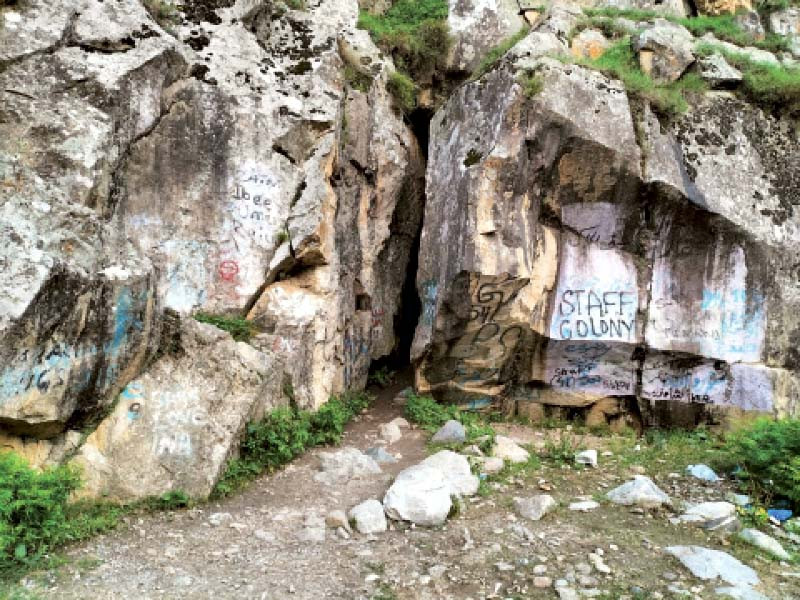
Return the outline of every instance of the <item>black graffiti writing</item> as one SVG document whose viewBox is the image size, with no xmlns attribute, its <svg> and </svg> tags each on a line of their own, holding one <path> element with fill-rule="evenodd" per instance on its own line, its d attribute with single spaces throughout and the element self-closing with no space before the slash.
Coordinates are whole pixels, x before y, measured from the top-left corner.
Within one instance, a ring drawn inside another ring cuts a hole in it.
<svg viewBox="0 0 800 600">
<path fill-rule="evenodd" d="M 569 320 L 561 320 L 557 328 L 561 339 L 589 339 L 603 337 L 625 339 L 630 339 L 631 335 L 634 330 L 635 319 L 625 319 L 592 317 Z"/>
</svg>

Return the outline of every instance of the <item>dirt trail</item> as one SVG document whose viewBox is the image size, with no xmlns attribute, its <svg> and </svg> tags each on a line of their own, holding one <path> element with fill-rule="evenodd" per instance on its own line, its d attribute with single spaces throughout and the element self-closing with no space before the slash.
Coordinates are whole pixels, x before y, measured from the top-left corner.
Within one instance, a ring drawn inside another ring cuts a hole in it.
<svg viewBox="0 0 800 600">
<path fill-rule="evenodd" d="M 699 544 L 733 553 L 756 569 L 764 582 L 761 591 L 773 599 L 800 598 L 800 580 L 786 573 L 800 572 L 800 568 L 766 560 L 740 544 L 731 545 L 700 530 L 670 524 L 666 516 L 603 503 L 592 513 L 576 513 L 565 506 L 576 498 L 595 496 L 631 477 L 630 465 L 620 456 L 602 457 L 600 469 L 577 470 L 553 464 L 531 472 L 521 472 L 490 484 L 490 494 L 471 498 L 462 512 L 439 529 L 412 528 L 395 524 L 390 531 L 370 538 L 356 534 L 345 540 L 328 528 L 324 541 L 300 540 L 308 515 L 323 517 L 334 509 L 348 510 L 367 498 L 382 498 L 395 473 L 426 456 L 426 433 L 412 429 L 387 450 L 403 456 L 396 464 L 383 466 L 384 474 L 329 487 L 313 480 L 319 466 L 319 455 L 330 448 L 316 448 L 277 473 L 259 478 L 240 495 L 195 509 L 135 517 L 125 527 L 69 550 L 71 564 L 46 575 L 29 578 L 35 592 L 46 598 L 71 599 L 323 599 L 399 599 L 558 598 L 553 586 L 535 587 L 570 575 L 606 598 L 678 598 L 676 590 L 684 590 L 689 598 L 716 598 L 714 586 L 694 578 L 662 550 L 669 544 Z M 390 400 L 407 382 L 401 381 L 381 394 L 369 411 L 349 426 L 342 444 L 363 450 L 376 444 L 378 426 L 401 414 Z M 654 480 L 675 499 L 721 501 L 725 486 L 704 484 L 681 477 L 657 474 Z M 563 505 L 538 523 L 515 517 L 511 497 L 539 494 L 543 488 Z M 508 431 L 539 446 L 553 433 L 515 426 Z M 586 564 L 588 554 L 601 547 L 611 574 L 598 573 Z M 582 440 L 602 450 L 612 439 Z M 230 519 L 213 526 L 214 513 L 230 513 Z M 641 589 L 641 595 L 632 595 L 633 585 Z"/>
</svg>

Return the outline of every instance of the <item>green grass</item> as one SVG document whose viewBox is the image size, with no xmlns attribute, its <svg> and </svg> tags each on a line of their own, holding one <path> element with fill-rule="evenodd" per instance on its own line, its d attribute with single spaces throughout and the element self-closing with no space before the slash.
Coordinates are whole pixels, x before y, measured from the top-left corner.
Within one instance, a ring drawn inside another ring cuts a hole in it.
<svg viewBox="0 0 800 600">
<path fill-rule="evenodd" d="M 409 113 L 416 107 L 416 95 L 417 87 L 409 76 L 399 71 L 395 71 L 390 74 L 387 82 L 387 89 L 394 98 L 401 110 L 405 113 Z"/>
<path fill-rule="evenodd" d="M 404 411 L 405 418 L 433 434 L 449 420 L 457 420 L 464 426 L 466 433 L 466 443 L 473 443 L 479 438 L 485 438 L 478 443 L 482 450 L 488 451 L 494 443 L 495 431 L 479 413 L 459 409 L 457 406 L 440 404 L 430 397 L 409 394 Z"/>
<path fill-rule="evenodd" d="M 409 97 L 416 94 L 416 83 L 428 83 L 443 67 L 452 41 L 447 24 L 448 4 L 446 0 L 398 0 L 383 15 L 375 15 L 365 11 L 360 12 L 357 26 L 368 31 L 375 42 L 385 53 L 391 56 L 397 69 L 400 73 L 391 77 L 389 82 L 390 90 L 398 99 L 400 107 L 407 112 L 414 108 L 415 102 Z M 398 75 L 404 75 L 406 80 L 400 79 Z"/>
<path fill-rule="evenodd" d="M 292 460 L 309 447 L 322 444 L 336 444 L 340 442 L 345 425 L 368 405 L 369 399 L 365 393 L 350 392 L 339 397 L 333 397 L 315 413 L 285 407 L 273 410 L 261 420 L 248 425 L 238 458 L 229 461 L 225 473 L 215 487 L 212 497 L 217 498 L 224 497 L 241 488 L 247 483 L 265 471 L 273 471 Z"/>
<path fill-rule="evenodd" d="M 743 78 L 742 87 L 745 94 L 751 101 L 758 105 L 771 110 L 778 110 L 783 109 L 792 114 L 800 111 L 800 68 L 790 68 L 777 64 L 756 62 L 743 53 L 731 52 L 726 49 L 714 44 L 700 44 L 697 49 L 698 55 L 707 56 L 715 52 L 720 53 L 732 65 L 739 69 L 742 73 Z"/>
<path fill-rule="evenodd" d="M 750 33 L 741 28 L 736 21 L 735 15 L 702 16 L 683 18 L 662 14 L 652 11 L 632 9 L 609 8 L 585 9 L 585 13 L 589 18 L 580 23 L 577 30 L 589 27 L 595 27 L 604 31 L 607 35 L 622 34 L 620 26 L 613 23 L 614 18 L 624 18 L 634 21 L 650 21 L 655 18 L 662 18 L 683 26 L 694 35 L 698 37 L 710 32 L 719 39 L 741 46 L 753 46 L 772 51 L 786 51 L 789 47 L 788 40 L 782 36 L 769 34 L 762 40 L 758 40 Z"/>
<path fill-rule="evenodd" d="M 476 80 L 492 69 L 504 55 L 528 34 L 530 30 L 526 25 L 518 30 L 515 34 L 507 38 L 488 52 L 475 69 L 472 75 L 471 79 Z"/>
<path fill-rule="evenodd" d="M 541 93 L 544 87 L 544 80 L 538 75 L 534 73 L 523 73 L 518 76 L 517 81 L 522 87 L 523 93 L 527 98 L 532 98 Z"/>
<path fill-rule="evenodd" d="M 200 312 L 194 315 L 195 319 L 200 322 L 212 325 L 231 334 L 234 340 L 239 341 L 249 341 L 255 333 L 256 329 L 253 323 L 245 318 L 236 316 L 214 315 Z"/>
<path fill-rule="evenodd" d="M 176 8 L 172 3 L 161 0 L 143 0 L 144 7 L 154 20 L 168 32 L 172 33 L 171 28 L 180 21 L 180 16 Z"/>
<path fill-rule="evenodd" d="M 344 67 L 344 76 L 345 80 L 349 86 L 351 88 L 364 93 L 368 92 L 373 82 L 373 78 L 366 74 L 360 71 L 350 64 L 346 64 Z M 287 233 L 287 240 L 288 238 L 288 231 Z"/>
<path fill-rule="evenodd" d="M 598 70 L 611 77 L 620 80 L 628 92 L 649 102 L 655 111 L 668 116 L 683 114 L 688 108 L 687 96 L 694 94 L 703 94 L 709 87 L 697 74 L 688 73 L 676 82 L 665 85 L 658 85 L 641 70 L 629 38 L 625 37 L 613 45 L 602 55 L 596 59 L 576 59 L 576 63 Z"/>
</svg>

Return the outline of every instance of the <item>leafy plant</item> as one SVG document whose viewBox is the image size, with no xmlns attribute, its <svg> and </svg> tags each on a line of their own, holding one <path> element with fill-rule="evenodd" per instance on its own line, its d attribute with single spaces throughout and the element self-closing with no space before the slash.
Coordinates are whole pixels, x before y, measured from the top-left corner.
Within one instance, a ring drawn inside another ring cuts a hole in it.
<svg viewBox="0 0 800 600">
<path fill-rule="evenodd" d="M 200 322 L 210 324 L 231 334 L 234 340 L 239 341 L 248 341 L 255 333 L 255 327 L 252 322 L 242 317 L 235 316 L 213 315 L 201 312 L 194 315 L 195 319 Z"/>
<path fill-rule="evenodd" d="M 450 420 L 457 420 L 465 427 L 467 442 L 473 442 L 480 439 L 481 449 L 488 450 L 493 446 L 495 433 L 493 428 L 483 418 L 479 413 L 461 410 L 456 405 L 445 405 L 438 403 L 432 398 L 428 396 L 419 396 L 415 394 L 409 394 L 404 412 L 408 420 L 431 432 L 435 432 Z"/>
<path fill-rule="evenodd" d="M 144 7 L 156 22 L 170 32 L 170 27 L 179 21 L 179 15 L 177 9 L 172 3 L 165 0 L 143 0 Z"/>
<path fill-rule="evenodd" d="M 737 476 L 750 488 L 751 494 L 768 502 L 774 497 L 784 498 L 793 504 L 795 509 L 800 508 L 800 420 L 793 419 L 779 420 L 761 418 L 735 431 L 727 437 L 719 462 L 721 466 L 728 468 L 735 467 Z"/>
<path fill-rule="evenodd" d="M 351 88 L 365 93 L 368 92 L 374 79 L 366 74 L 360 71 L 350 64 L 345 64 L 343 72 L 345 80 Z"/>
<path fill-rule="evenodd" d="M 280 245 L 290 240 L 290 234 L 287 228 L 283 228 L 276 233 L 275 238 L 275 244 Z"/>
<path fill-rule="evenodd" d="M 213 495 L 219 497 L 228 495 L 265 471 L 272 471 L 289 462 L 309 447 L 320 444 L 335 444 L 340 442 L 344 427 L 350 419 L 368 406 L 369 398 L 365 393 L 351 393 L 332 398 L 315 413 L 284 407 L 273 410 L 261 420 L 248 425 L 238 458 L 229 461 L 225 473 L 216 486 Z"/>
<path fill-rule="evenodd" d="M 518 30 L 515 34 L 507 38 L 488 52 L 475 69 L 472 75 L 471 79 L 476 80 L 492 69 L 499 60 L 512 48 L 520 41 L 527 36 L 530 30 L 526 25 Z"/>
</svg>

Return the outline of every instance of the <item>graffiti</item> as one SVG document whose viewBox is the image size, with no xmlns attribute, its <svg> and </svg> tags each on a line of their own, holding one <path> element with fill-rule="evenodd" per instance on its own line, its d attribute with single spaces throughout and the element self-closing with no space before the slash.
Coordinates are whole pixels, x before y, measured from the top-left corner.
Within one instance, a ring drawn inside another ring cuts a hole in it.
<svg viewBox="0 0 800 600">
<path fill-rule="evenodd" d="M 716 369 L 712 364 L 706 363 L 691 365 L 683 364 L 679 361 L 666 358 L 648 357 L 643 367 L 642 376 L 642 397 L 653 400 L 672 400 L 706 404 L 713 403 L 718 404 L 724 402 L 728 383 L 728 375 L 726 369 Z"/>
<path fill-rule="evenodd" d="M 295 341 L 290 339 L 285 338 L 280 336 L 276 336 L 271 346 L 272 351 L 278 353 L 283 353 L 288 354 L 294 352 L 296 345 Z"/>
<path fill-rule="evenodd" d="M 47 394 L 67 385 L 75 393 L 88 388 L 91 384 L 97 357 L 103 357 L 107 366 L 100 381 L 113 381 L 124 366 L 120 364 L 121 355 L 126 348 L 130 334 L 143 328 L 143 324 L 135 308 L 146 302 L 147 292 L 135 296 L 126 288 L 122 288 L 117 297 L 114 310 L 114 321 L 110 338 L 104 345 L 87 344 L 75 345 L 64 342 L 52 342 L 35 350 L 24 349 L 10 362 L 19 366 L 8 367 L 0 373 L 0 402 L 35 391 L 40 394 Z"/>
<path fill-rule="evenodd" d="M 519 291 L 528 283 L 528 279 L 513 278 L 507 275 L 504 279 L 493 281 L 485 281 L 482 277 L 473 283 L 472 287 L 470 316 L 469 321 L 475 321 L 486 324 L 495 320 L 499 311 L 515 298 Z"/>
<path fill-rule="evenodd" d="M 234 230 L 237 240 L 237 249 L 240 242 L 246 246 L 253 242 L 265 246 L 273 246 L 276 232 L 282 227 L 286 216 L 281 214 L 284 208 L 276 199 L 280 198 L 280 183 L 278 179 L 258 165 L 252 165 L 243 169 L 238 181 L 234 182 L 229 193 L 230 211 L 234 221 Z"/>
<path fill-rule="evenodd" d="M 343 357 L 344 367 L 343 371 L 345 386 L 348 389 L 354 381 L 366 376 L 369 366 L 369 346 L 366 341 L 350 334 L 348 331 L 345 335 L 343 343 Z"/>
<path fill-rule="evenodd" d="M 158 394 L 152 401 L 156 407 L 153 411 L 153 437 L 152 452 L 157 456 L 162 457 L 166 456 L 187 458 L 193 456 L 192 431 L 205 426 L 208 422 L 208 414 L 201 408 L 202 402 L 196 389 L 179 389 L 173 388 L 173 391 L 164 391 Z"/>
<path fill-rule="evenodd" d="M 137 381 L 129 383 L 122 391 L 120 394 L 120 399 L 121 401 L 130 403 L 126 414 L 127 418 L 132 421 L 137 420 L 141 417 L 142 403 L 144 396 L 144 387 L 142 383 Z"/>
<path fill-rule="evenodd" d="M 373 339 L 380 339 L 383 335 L 384 330 L 383 327 L 383 320 L 385 312 L 382 308 L 374 308 L 371 309 L 371 335 Z"/>
<path fill-rule="evenodd" d="M 218 273 L 221 279 L 228 282 L 233 282 L 239 272 L 239 266 L 237 262 L 233 260 L 223 260 L 218 267 Z"/>
<path fill-rule="evenodd" d="M 557 330 L 559 339 L 569 340 L 574 338 L 589 339 L 610 339 L 631 340 L 635 330 L 635 317 L 630 316 L 632 308 L 634 313 L 638 294 L 632 291 L 609 291 L 599 292 L 592 289 L 565 289 L 560 295 L 557 311 Z"/>
<path fill-rule="evenodd" d="M 422 296 L 421 300 L 422 304 L 422 312 L 421 319 L 422 323 L 428 326 L 433 324 L 436 314 L 436 304 L 438 292 L 438 283 L 434 280 L 429 280 L 421 283 Z"/>
<path fill-rule="evenodd" d="M 635 394 L 635 365 L 631 359 L 631 351 L 623 346 L 614 346 L 601 341 L 580 342 L 568 341 L 550 341 L 545 349 L 544 360 L 544 372 L 540 377 L 542 381 L 559 390 L 613 396 Z"/>
</svg>

